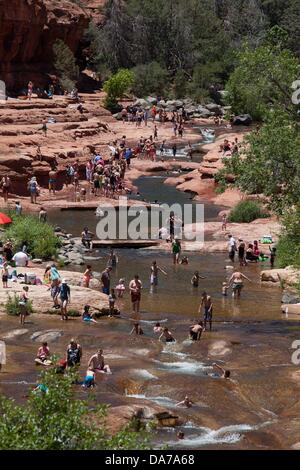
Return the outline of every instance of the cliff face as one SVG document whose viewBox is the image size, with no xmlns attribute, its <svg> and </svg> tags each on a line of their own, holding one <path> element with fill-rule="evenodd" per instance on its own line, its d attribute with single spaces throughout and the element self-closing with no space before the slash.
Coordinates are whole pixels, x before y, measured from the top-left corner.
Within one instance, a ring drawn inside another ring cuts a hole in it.
<svg viewBox="0 0 300 470">
<path fill-rule="evenodd" d="M 0 79 L 5 81 L 7 89 L 25 88 L 29 79 L 41 83 L 45 82 L 47 78 L 46 74 L 53 72 L 52 61 L 52 46 L 57 38 L 62 39 L 72 50 L 76 54 L 81 39 L 85 30 L 88 26 L 90 19 L 89 11 L 68 0 L 0 0 Z M 95 3 L 104 3 L 100 1 Z"/>
</svg>

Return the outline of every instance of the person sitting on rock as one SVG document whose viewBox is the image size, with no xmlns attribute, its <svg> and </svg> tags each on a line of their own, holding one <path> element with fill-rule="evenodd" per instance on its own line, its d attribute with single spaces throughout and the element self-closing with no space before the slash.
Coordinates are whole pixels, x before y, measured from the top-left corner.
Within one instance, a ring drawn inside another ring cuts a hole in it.
<svg viewBox="0 0 300 470">
<path fill-rule="evenodd" d="M 48 346 L 47 342 L 43 342 L 41 347 L 39 347 L 37 354 L 37 356 L 35 360 L 36 364 L 41 364 L 47 366 L 52 364 L 51 360 L 50 359 L 50 350 Z"/>
<path fill-rule="evenodd" d="M 103 349 L 99 349 L 96 354 L 95 354 L 89 359 L 88 366 L 89 369 L 95 372 L 111 374 L 112 373 L 108 364 L 105 364 L 103 353 Z"/>
</svg>

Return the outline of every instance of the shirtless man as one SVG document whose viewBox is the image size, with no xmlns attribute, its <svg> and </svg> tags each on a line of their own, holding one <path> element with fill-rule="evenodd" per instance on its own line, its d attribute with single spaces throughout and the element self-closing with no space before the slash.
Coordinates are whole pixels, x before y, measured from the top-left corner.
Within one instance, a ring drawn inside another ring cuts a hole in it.
<svg viewBox="0 0 300 470">
<path fill-rule="evenodd" d="M 249 281 L 250 282 L 252 282 L 249 278 L 242 273 L 238 271 L 237 271 L 233 273 L 229 281 L 228 286 L 230 287 L 232 284 L 232 294 L 233 298 L 235 298 L 240 297 L 242 288 L 243 288 L 243 279 L 245 279 Z"/>
<path fill-rule="evenodd" d="M 159 266 L 158 266 L 156 261 L 153 261 L 152 266 L 151 264 L 151 269 L 150 284 L 156 286 L 157 286 L 158 282 L 158 271 L 162 272 L 165 276 L 166 275 L 168 274 Z"/>
<path fill-rule="evenodd" d="M 102 373 L 112 374 L 109 365 L 105 364 L 104 360 L 103 351 L 102 349 L 99 349 L 96 354 L 95 354 L 89 359 L 88 366 L 89 369 L 95 372 Z"/>
<path fill-rule="evenodd" d="M 200 305 L 199 308 L 199 314 L 201 314 L 202 307 L 204 307 L 204 324 L 203 331 L 207 330 L 206 329 L 206 325 L 207 321 L 209 322 L 210 326 L 210 332 L 212 329 L 212 308 L 213 306 L 211 297 L 205 292 L 203 292 Z"/>
<path fill-rule="evenodd" d="M 226 379 L 230 378 L 230 370 L 226 370 L 217 364 L 215 363 L 213 363 L 213 367 L 214 371 L 212 376 L 216 378 L 222 378 Z"/>
<path fill-rule="evenodd" d="M 200 340 L 203 329 L 203 323 L 204 322 L 200 321 L 199 322 L 195 324 L 190 327 L 190 336 L 191 340 L 196 341 Z"/>
<path fill-rule="evenodd" d="M 142 284 L 140 280 L 138 275 L 135 275 L 133 280 L 130 281 L 129 286 L 129 290 L 130 290 L 133 313 L 134 314 L 138 315 L 140 310 L 140 304 L 141 296 Z"/>
</svg>

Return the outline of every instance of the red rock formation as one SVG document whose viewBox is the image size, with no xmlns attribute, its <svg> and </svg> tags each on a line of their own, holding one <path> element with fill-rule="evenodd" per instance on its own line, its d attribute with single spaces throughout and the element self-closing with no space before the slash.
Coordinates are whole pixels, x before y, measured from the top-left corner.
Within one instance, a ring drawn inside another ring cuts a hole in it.
<svg viewBox="0 0 300 470">
<path fill-rule="evenodd" d="M 61 39 L 76 53 L 82 36 L 90 21 L 88 13 L 74 2 L 67 0 L 1 0 L 0 5 L 0 79 L 4 80 L 8 89 L 26 87 L 29 78 L 39 84 L 47 81 L 47 73 L 53 72 L 52 61 L 52 46 L 56 39 Z"/>
</svg>

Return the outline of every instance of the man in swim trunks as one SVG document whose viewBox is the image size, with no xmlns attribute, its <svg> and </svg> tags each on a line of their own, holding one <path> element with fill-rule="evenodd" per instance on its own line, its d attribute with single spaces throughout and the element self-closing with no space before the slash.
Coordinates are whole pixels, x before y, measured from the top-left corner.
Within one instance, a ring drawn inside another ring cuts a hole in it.
<svg viewBox="0 0 300 470">
<path fill-rule="evenodd" d="M 103 350 L 99 349 L 96 354 L 93 355 L 89 360 L 88 364 L 88 368 L 95 372 L 111 374 L 111 371 L 109 365 L 105 365 L 104 361 Z"/>
<path fill-rule="evenodd" d="M 140 306 L 141 294 L 142 284 L 140 280 L 138 275 L 136 274 L 134 277 L 134 279 L 130 281 L 129 286 L 129 290 L 130 290 L 133 313 L 134 314 L 138 315 L 140 310 Z"/>
<path fill-rule="evenodd" d="M 232 293 L 233 298 L 235 298 L 240 297 L 242 288 L 243 288 L 243 279 L 245 279 L 249 281 L 250 282 L 252 282 L 249 278 L 242 273 L 237 271 L 238 272 L 234 272 L 231 277 L 228 284 L 229 288 L 232 284 Z"/>
<path fill-rule="evenodd" d="M 206 329 L 206 323 L 209 322 L 210 326 L 210 332 L 212 329 L 212 308 L 213 306 L 211 297 L 205 292 L 203 292 L 200 305 L 199 308 L 199 314 L 201 314 L 202 307 L 204 307 L 204 324 L 203 331 L 207 330 Z"/>
<path fill-rule="evenodd" d="M 192 341 L 196 341 L 200 340 L 203 329 L 203 323 L 204 322 L 200 321 L 199 322 L 195 324 L 190 327 L 190 337 Z"/>
<path fill-rule="evenodd" d="M 111 266 L 109 266 L 102 272 L 101 276 L 102 288 L 102 292 L 107 295 L 111 294 L 110 293 L 110 273 L 112 269 Z"/>
</svg>

